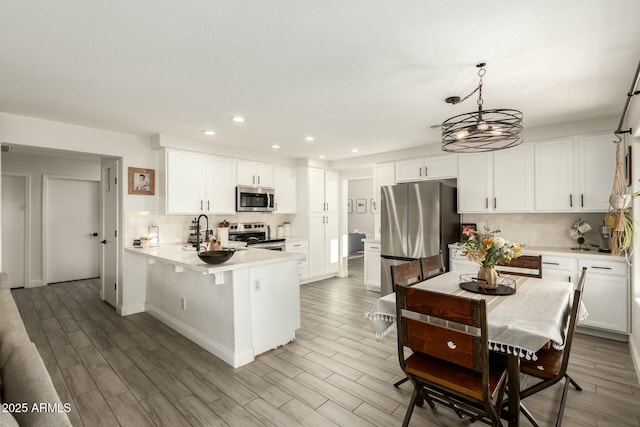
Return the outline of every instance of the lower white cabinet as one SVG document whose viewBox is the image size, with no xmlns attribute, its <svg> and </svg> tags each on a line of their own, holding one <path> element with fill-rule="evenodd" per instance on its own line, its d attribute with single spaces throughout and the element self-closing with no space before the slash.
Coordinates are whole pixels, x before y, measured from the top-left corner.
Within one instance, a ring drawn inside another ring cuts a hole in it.
<svg viewBox="0 0 640 427">
<path fill-rule="evenodd" d="M 309 275 L 308 262 L 308 243 L 305 239 L 305 241 L 297 241 L 291 242 L 287 241 L 285 245 L 285 251 L 289 253 L 294 253 L 299 254 L 298 265 L 298 272 L 299 278 L 301 282 L 307 279 Z"/>
<path fill-rule="evenodd" d="M 310 278 L 326 276 L 337 273 L 339 268 L 339 238 L 338 215 L 330 213 L 313 213 L 308 215 L 308 232 L 309 242 L 308 269 Z"/>
<path fill-rule="evenodd" d="M 562 281 L 567 281 L 573 283 L 577 283 L 579 277 L 578 268 L 578 262 L 577 258 L 556 256 L 543 255 L 542 260 L 542 274 L 543 278 L 548 279 Z"/>
<path fill-rule="evenodd" d="M 381 287 L 381 266 L 380 243 L 368 242 L 364 242 L 364 283 L 367 290 L 380 291 Z"/>
<path fill-rule="evenodd" d="M 627 269 L 627 265 L 624 261 L 596 260 L 579 260 L 579 270 L 587 266 L 587 275 L 583 292 L 583 302 L 588 313 L 588 317 L 580 325 L 619 333 L 628 334 L 630 330 L 629 304 L 630 290 Z"/>
</svg>

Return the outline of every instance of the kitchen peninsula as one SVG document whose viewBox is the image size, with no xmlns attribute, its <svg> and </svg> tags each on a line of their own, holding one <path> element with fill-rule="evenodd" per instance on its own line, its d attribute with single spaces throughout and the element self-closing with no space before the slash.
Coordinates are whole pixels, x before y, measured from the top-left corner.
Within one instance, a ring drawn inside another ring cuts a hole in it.
<svg viewBox="0 0 640 427">
<path fill-rule="evenodd" d="M 256 355 L 288 343 L 295 338 L 295 330 L 300 327 L 300 304 L 297 254 L 261 249 L 239 249 L 229 261 L 216 265 L 207 264 L 200 260 L 195 251 L 184 250 L 179 244 L 159 247 L 141 248 L 127 248 L 127 258 L 129 265 L 134 264 L 139 283 L 145 283 L 144 310 L 234 367 L 238 367 L 253 361 Z"/>
</svg>

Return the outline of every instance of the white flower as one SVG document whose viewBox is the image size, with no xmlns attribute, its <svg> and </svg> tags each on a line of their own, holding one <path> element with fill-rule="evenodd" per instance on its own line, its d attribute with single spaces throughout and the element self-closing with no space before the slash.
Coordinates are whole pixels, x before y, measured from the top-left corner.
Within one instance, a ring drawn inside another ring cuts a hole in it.
<svg viewBox="0 0 640 427">
<path fill-rule="evenodd" d="M 506 240 L 504 238 L 500 237 L 494 237 L 493 241 L 493 245 L 499 248 L 504 246 L 506 244 Z"/>
</svg>

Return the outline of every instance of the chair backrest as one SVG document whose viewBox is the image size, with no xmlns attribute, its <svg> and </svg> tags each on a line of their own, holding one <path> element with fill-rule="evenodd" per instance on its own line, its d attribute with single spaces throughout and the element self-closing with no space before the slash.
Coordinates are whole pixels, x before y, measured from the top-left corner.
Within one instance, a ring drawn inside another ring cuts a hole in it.
<svg viewBox="0 0 640 427">
<path fill-rule="evenodd" d="M 434 277 L 440 274 L 444 273 L 445 270 L 442 255 L 438 254 L 433 256 L 420 258 L 421 267 L 423 280 Z"/>
<path fill-rule="evenodd" d="M 398 322 L 398 351 L 401 365 L 404 370 L 404 347 L 408 347 L 414 352 L 419 352 L 470 369 L 483 373 L 484 384 L 488 384 L 488 343 L 486 309 L 486 302 L 482 299 L 474 299 L 412 287 L 398 285 L 396 292 L 396 311 Z"/>
<path fill-rule="evenodd" d="M 523 255 L 513 259 L 507 263 L 499 264 L 495 269 L 508 274 L 529 277 L 542 278 L 542 256 Z M 536 272 L 524 272 L 518 269 L 534 270 Z"/>
<path fill-rule="evenodd" d="M 569 320 L 563 353 L 563 357 L 559 375 L 564 375 L 567 369 L 575 328 L 578 322 L 582 297 L 583 292 L 586 280 L 587 267 L 583 267 L 580 277 L 575 287 L 572 307 L 569 316 Z"/>
<path fill-rule="evenodd" d="M 422 280 L 422 274 L 420 260 L 413 260 L 397 265 L 391 265 L 391 277 L 392 289 L 394 292 L 398 284 L 411 284 L 416 283 Z"/>
</svg>

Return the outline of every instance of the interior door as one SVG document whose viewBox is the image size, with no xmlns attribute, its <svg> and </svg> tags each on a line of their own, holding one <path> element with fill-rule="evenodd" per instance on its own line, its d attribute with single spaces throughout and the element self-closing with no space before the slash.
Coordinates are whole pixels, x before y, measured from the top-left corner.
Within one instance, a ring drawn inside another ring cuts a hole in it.
<svg viewBox="0 0 640 427">
<path fill-rule="evenodd" d="M 10 288 L 27 286 L 26 267 L 27 229 L 26 225 L 28 208 L 27 201 L 27 176 L 22 176 L 3 174 L 1 190 L 2 194 L 2 267 L 1 271 L 7 272 Z"/>
<path fill-rule="evenodd" d="M 46 278 L 47 284 L 52 283 L 93 278 L 99 277 L 99 211 L 100 189 L 98 181 L 45 177 L 45 215 L 44 219 Z"/>
<path fill-rule="evenodd" d="M 117 181 L 118 169 L 116 164 L 103 169 L 102 174 L 102 216 L 103 220 L 102 239 L 102 298 L 113 307 L 117 307 L 117 282 L 118 260 L 117 254 L 118 242 L 118 199 L 119 189 Z"/>
</svg>

